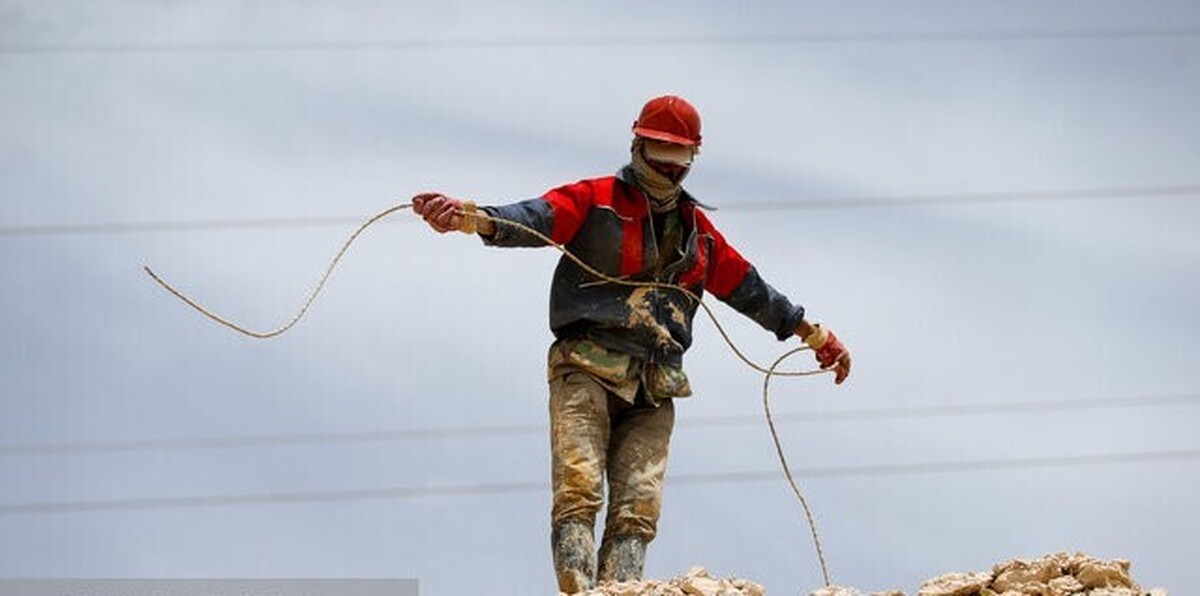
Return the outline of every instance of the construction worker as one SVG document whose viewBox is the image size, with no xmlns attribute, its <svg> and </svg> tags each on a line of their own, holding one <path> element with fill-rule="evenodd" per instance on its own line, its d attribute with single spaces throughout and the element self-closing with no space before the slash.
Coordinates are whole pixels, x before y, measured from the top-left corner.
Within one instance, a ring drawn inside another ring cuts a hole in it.
<svg viewBox="0 0 1200 596">
<path fill-rule="evenodd" d="M 692 394 L 681 360 L 692 341 L 692 321 L 699 304 L 679 290 L 621 285 L 598 279 L 564 256 L 556 268 L 551 289 L 550 326 L 556 339 L 549 351 L 548 368 L 552 458 L 551 546 L 559 589 L 569 594 L 589 589 L 597 582 L 641 579 L 647 544 L 655 537 L 670 437 L 674 422 L 674 400 Z M 840 385 L 851 371 L 851 357 L 833 332 L 805 320 L 805 310 L 768 285 L 712 224 L 703 206 L 681 186 L 700 150 L 701 124 L 697 110 L 681 97 L 669 95 L 649 100 L 634 123 L 630 163 L 613 176 L 589 179 L 552 189 L 540 197 L 505 205 L 480 208 L 493 219 L 464 216 L 464 201 L 433 192 L 413 197 L 414 210 L 437 232 L 475 231 L 488 246 L 545 246 L 545 242 L 505 221 L 517 222 L 543 233 L 604 274 L 624 279 L 678 284 L 698 296 L 707 291 L 783 339 L 796 335 L 813 348 L 821 367 L 833 370 Z M 594 548 L 594 521 L 603 504 L 606 477 L 609 498 L 599 554 Z"/>
</svg>

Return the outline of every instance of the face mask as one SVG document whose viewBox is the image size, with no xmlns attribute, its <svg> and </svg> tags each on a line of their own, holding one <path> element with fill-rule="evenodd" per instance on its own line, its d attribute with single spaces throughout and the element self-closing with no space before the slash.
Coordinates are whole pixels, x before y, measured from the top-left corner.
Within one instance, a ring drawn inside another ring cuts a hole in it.
<svg viewBox="0 0 1200 596">
<path fill-rule="evenodd" d="M 678 197 L 682 189 L 681 184 L 691 168 L 684 168 L 678 171 L 675 176 L 670 176 L 656 169 L 647 158 L 642 139 L 634 139 L 631 164 L 638 186 L 650 197 L 652 210 L 658 213 L 674 210 L 677 205 Z"/>
<path fill-rule="evenodd" d="M 650 161 L 655 163 L 672 164 L 677 166 L 690 167 L 699 151 L 697 147 L 688 146 L 650 139 L 642 139 L 641 146 L 646 158 Z"/>
</svg>

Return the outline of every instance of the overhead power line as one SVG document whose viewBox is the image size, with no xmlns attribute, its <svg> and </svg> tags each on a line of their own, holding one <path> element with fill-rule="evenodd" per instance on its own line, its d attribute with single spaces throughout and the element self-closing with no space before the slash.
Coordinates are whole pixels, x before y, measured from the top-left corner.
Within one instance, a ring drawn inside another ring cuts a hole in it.
<svg viewBox="0 0 1200 596">
<path fill-rule="evenodd" d="M 1200 185 L 1175 185 L 1169 186 L 1118 187 L 1065 190 L 1037 190 L 1029 191 L 899 195 L 890 197 L 849 197 L 801 199 L 797 200 L 755 201 L 733 204 L 720 210 L 739 211 L 778 211 L 820 209 L 841 209 L 954 205 L 978 205 L 1002 203 L 1145 198 L 1171 198 L 1200 196 Z"/>
<path fill-rule="evenodd" d="M 94 55 L 232 53 L 410 52 L 415 51 L 570 49 L 723 46 L 807 45 L 968 43 L 1079 41 L 1126 39 L 1184 39 L 1200 36 L 1200 27 L 1165 28 L 1006 30 L 889 31 L 834 33 L 824 32 L 664 35 L 598 35 L 495 37 L 353 40 L 259 40 L 180 42 L 118 42 L 12 43 L 0 45 L 0 55 Z"/>
<path fill-rule="evenodd" d="M 0 456 L 34 456 L 207 449 L 253 448 L 262 447 L 389 442 L 412 440 L 449 440 L 546 435 L 546 424 L 514 424 L 469 427 L 259 435 L 112 441 L 37 443 L 0 446 Z M 950 404 L 850 410 L 817 411 L 774 414 L 776 422 L 801 423 L 826 423 L 871 420 L 887 420 L 1006 414 L 1033 414 L 1119 408 L 1144 408 L 1200 404 L 1200 393 L 1188 394 L 1082 399 L 1051 399 L 970 404 Z M 691 419 L 681 418 L 676 425 L 682 429 L 762 425 L 764 421 L 761 415 L 715 416 Z"/>
<path fill-rule="evenodd" d="M 300 491 L 252 494 L 236 494 L 128 499 L 14 503 L 0 505 L 0 515 L 150 510 L 242 505 L 287 504 L 390 499 L 435 498 L 541 492 L 550 490 L 546 482 L 524 482 L 482 483 L 455 485 Z M 920 475 L 1108 465 L 1123 465 L 1195 461 L 1200 458 L 1200 449 L 1181 450 L 943 462 L 867 465 L 793 469 L 793 474 L 804 479 Z M 707 485 L 770 481 L 782 479 L 781 471 L 774 470 L 689 474 L 668 474 L 666 482 L 668 486 Z"/>
<path fill-rule="evenodd" d="M 144 222 L 120 222 L 85 224 L 57 224 L 0 226 L 0 236 L 51 236 L 74 235 L 99 235 L 162 232 L 213 231 L 228 230 L 249 230 L 279 228 L 343 227 L 362 223 L 363 216 L 326 216 L 274 218 L 180 220 L 167 220 Z M 394 218 L 391 222 L 403 221 Z"/>
<path fill-rule="evenodd" d="M 152 232 L 200 231 L 250 229 L 289 228 L 347 226 L 361 223 L 363 218 L 355 216 L 314 216 L 310 217 L 178 220 L 147 222 L 120 222 L 89 224 L 59 224 L 12 226 L 0 226 L 0 236 L 80 235 L 99 234 L 120 234 Z"/>
<path fill-rule="evenodd" d="M 921 194 L 871 197 L 809 198 L 740 202 L 720 206 L 720 211 L 737 212 L 755 212 L 931 206 L 963 206 L 1027 202 L 1031 203 L 1082 200 L 1176 198 L 1200 198 L 1200 184 L 1188 185 L 1096 188 L 1092 189 L 957 193 L 953 194 Z M 0 226 L 0 237 L 127 234 L 133 233 L 315 227 L 346 226 L 360 223 L 365 217 L 342 215 L 282 218 L 219 219 L 65 224 L 31 224 Z"/>
</svg>

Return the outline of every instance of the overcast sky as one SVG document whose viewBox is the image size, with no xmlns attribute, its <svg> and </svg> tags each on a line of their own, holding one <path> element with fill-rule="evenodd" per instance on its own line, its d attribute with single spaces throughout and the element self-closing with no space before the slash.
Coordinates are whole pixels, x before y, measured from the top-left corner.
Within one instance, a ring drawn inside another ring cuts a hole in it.
<svg viewBox="0 0 1200 596">
<path fill-rule="evenodd" d="M 274 328 L 292 315 L 356 222 L 427 189 L 494 204 L 538 195 L 557 185 L 613 172 L 627 160 L 630 124 L 646 98 L 679 92 L 701 110 L 705 144 L 686 187 L 717 210 L 713 220 L 772 283 L 841 335 L 856 357 L 852 380 L 836 389 L 826 376 L 771 384 L 783 442 L 816 516 L 835 583 L 914 592 L 924 578 L 1065 550 L 1132 559 L 1137 580 L 1181 593 L 1198 585 L 1200 345 L 1200 4 L 1184 1 L 482 3 L 61 1 L 0 3 L 0 576 L 419 577 L 423 594 L 551 593 L 545 360 L 552 251 L 487 249 L 468 236 L 438 236 L 403 213 L 363 234 L 305 320 L 277 340 L 249 340 L 198 316 L 141 273 L 146 264 L 214 310 L 256 329 Z M 686 363 L 697 395 L 679 404 L 659 537 L 649 549 L 648 576 L 675 576 L 694 564 L 764 583 L 771 594 L 809 593 L 822 579 L 800 509 L 782 477 L 762 415 L 761 376 L 737 362 L 709 322 L 700 320 Z M 788 347 L 720 304 L 716 312 L 748 355 L 766 363 Z"/>
</svg>

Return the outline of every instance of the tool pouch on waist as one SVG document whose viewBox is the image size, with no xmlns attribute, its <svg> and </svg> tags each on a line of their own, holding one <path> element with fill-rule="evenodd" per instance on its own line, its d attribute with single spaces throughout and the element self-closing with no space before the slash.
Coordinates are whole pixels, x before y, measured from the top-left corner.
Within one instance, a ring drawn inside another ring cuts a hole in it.
<svg viewBox="0 0 1200 596">
<path fill-rule="evenodd" d="M 580 369 L 607 383 L 619 385 L 636 378 L 638 373 L 637 364 L 631 356 L 620 352 L 609 350 L 589 340 L 577 340 L 571 339 L 557 341 L 550 350 L 548 372 L 551 378 L 560 374 L 567 368 Z"/>
<path fill-rule="evenodd" d="M 692 395 L 689 379 L 682 369 L 658 363 L 645 364 L 643 375 L 643 388 L 654 402 L 666 398 L 672 398 L 687 397 Z"/>
</svg>

